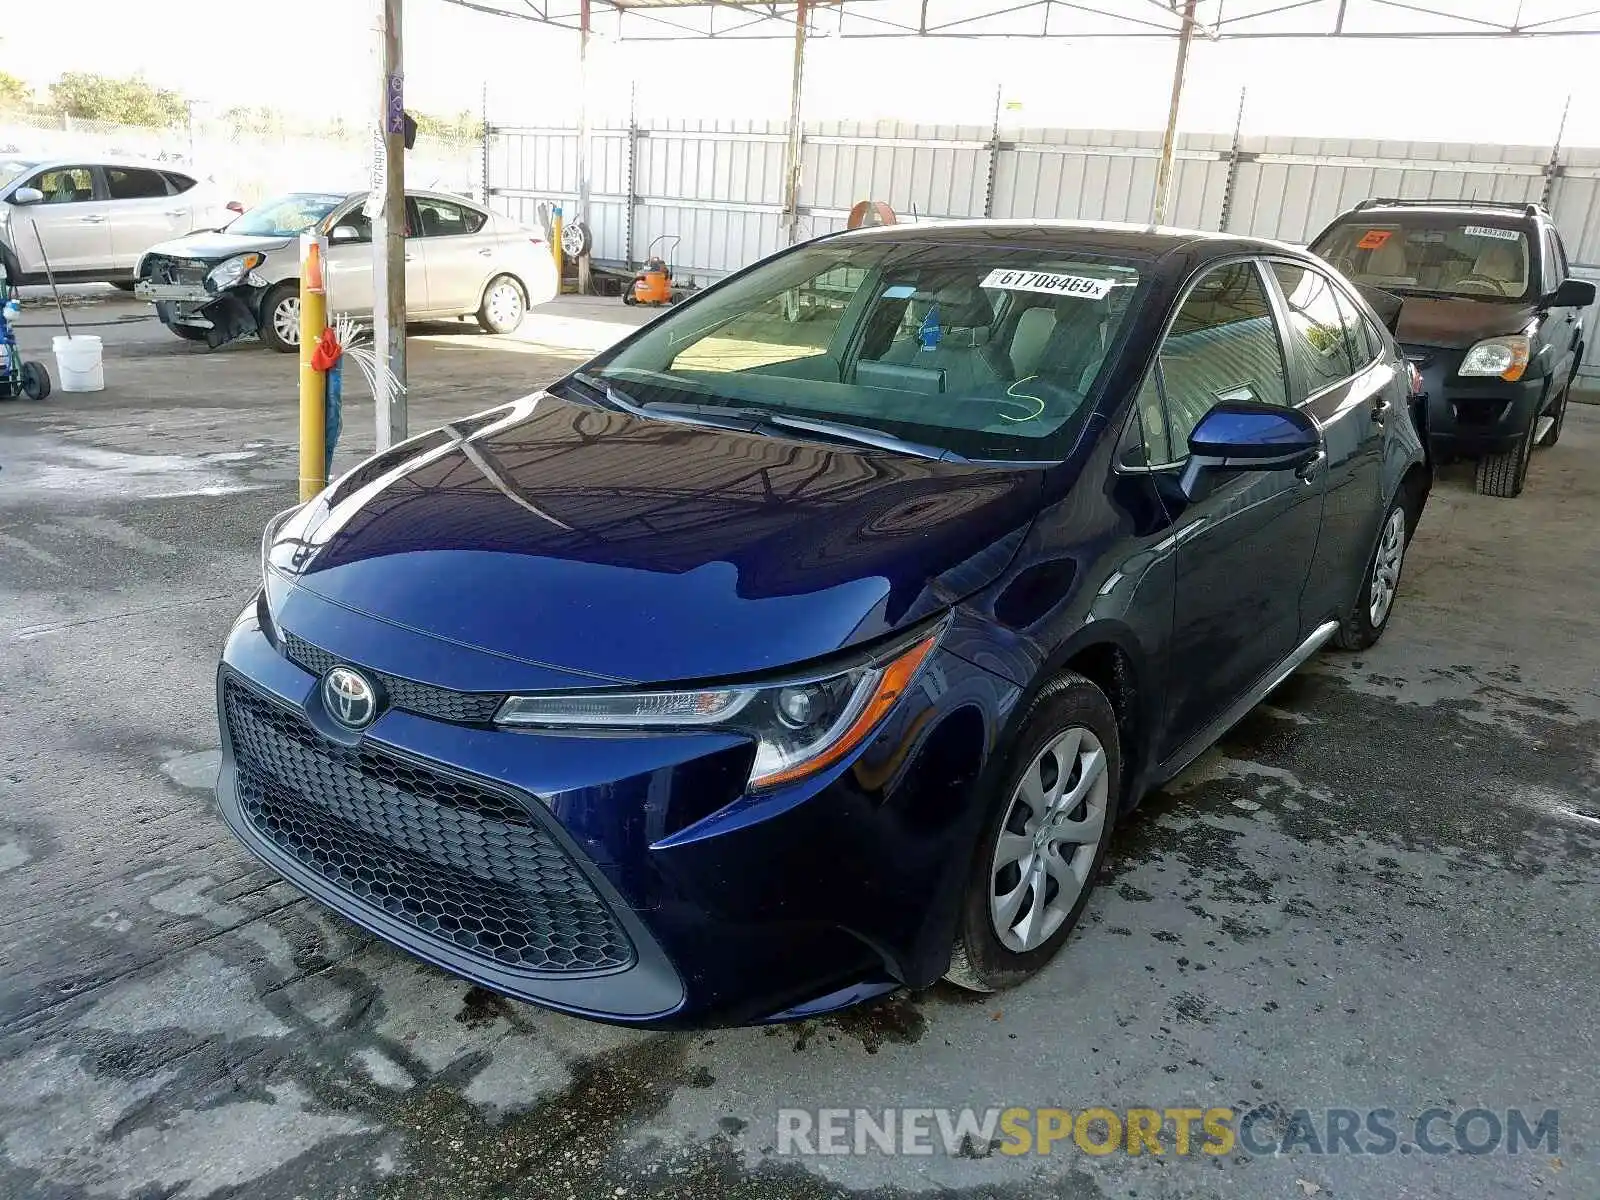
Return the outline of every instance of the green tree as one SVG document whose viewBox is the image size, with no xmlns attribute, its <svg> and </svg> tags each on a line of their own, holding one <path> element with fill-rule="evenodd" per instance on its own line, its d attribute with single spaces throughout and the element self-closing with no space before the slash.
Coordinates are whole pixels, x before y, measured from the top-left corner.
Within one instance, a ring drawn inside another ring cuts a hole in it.
<svg viewBox="0 0 1600 1200">
<path fill-rule="evenodd" d="M 483 135 L 483 122 L 469 110 L 464 110 L 452 117 L 425 113 L 413 113 L 419 136 L 427 136 L 452 141 L 479 141 Z"/>
<path fill-rule="evenodd" d="M 32 90 L 22 79 L 0 70 L 0 110 L 23 107 L 31 101 Z"/>
<path fill-rule="evenodd" d="M 129 125 L 167 127 L 185 124 L 188 116 L 187 102 L 177 92 L 156 87 L 137 75 L 129 78 L 115 78 L 87 72 L 68 72 L 61 75 L 49 88 L 52 107 L 69 116 Z"/>
</svg>

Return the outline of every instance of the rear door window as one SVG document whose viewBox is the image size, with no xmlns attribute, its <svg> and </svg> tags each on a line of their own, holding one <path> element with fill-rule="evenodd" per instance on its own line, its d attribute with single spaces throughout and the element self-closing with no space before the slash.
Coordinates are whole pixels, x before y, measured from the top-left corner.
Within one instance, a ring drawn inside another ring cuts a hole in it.
<svg viewBox="0 0 1600 1200">
<path fill-rule="evenodd" d="M 196 180 L 179 172 L 168 171 L 163 174 L 173 194 L 181 194 L 196 186 Z"/>
<path fill-rule="evenodd" d="M 461 204 L 429 197 L 416 197 L 414 202 L 418 213 L 420 228 L 416 231 L 423 237 L 459 236 L 478 232 L 487 221 L 486 214 Z"/>
<path fill-rule="evenodd" d="M 155 170 L 117 167 L 104 167 L 109 197 L 116 200 L 142 199 L 166 196 L 169 192 L 163 175 Z"/>
<path fill-rule="evenodd" d="M 1358 317 L 1347 301 L 1342 308 L 1334 283 L 1326 276 L 1305 266 L 1279 261 L 1271 265 L 1286 304 L 1288 324 L 1286 335 L 1290 354 L 1299 367 L 1309 395 L 1348 378 L 1368 360 L 1365 337 Z"/>
</svg>

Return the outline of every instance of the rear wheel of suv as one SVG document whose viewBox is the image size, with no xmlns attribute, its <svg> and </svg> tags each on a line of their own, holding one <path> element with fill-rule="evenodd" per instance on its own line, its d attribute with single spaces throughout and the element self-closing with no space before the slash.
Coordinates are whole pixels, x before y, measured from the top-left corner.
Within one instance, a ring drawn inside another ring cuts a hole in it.
<svg viewBox="0 0 1600 1200">
<path fill-rule="evenodd" d="M 1068 671 L 1042 689 L 1025 718 L 996 795 L 991 798 L 989 820 L 973 858 L 947 980 L 970 991 L 991 992 L 1015 986 L 1037 973 L 1060 951 L 1085 909 L 1113 827 L 1121 781 L 1121 755 L 1116 716 L 1106 696 L 1087 678 Z"/>
<path fill-rule="evenodd" d="M 169 324 L 165 326 L 175 335 L 181 339 L 194 342 L 205 342 L 207 335 L 207 330 L 199 327 L 179 324 Z"/>
<path fill-rule="evenodd" d="M 1518 445 L 1510 451 L 1480 457 L 1477 463 L 1475 481 L 1476 489 L 1480 494 L 1504 498 L 1513 498 L 1519 495 L 1524 486 L 1534 441 L 1537 422 L 1537 417 L 1529 425 Z"/>
</svg>

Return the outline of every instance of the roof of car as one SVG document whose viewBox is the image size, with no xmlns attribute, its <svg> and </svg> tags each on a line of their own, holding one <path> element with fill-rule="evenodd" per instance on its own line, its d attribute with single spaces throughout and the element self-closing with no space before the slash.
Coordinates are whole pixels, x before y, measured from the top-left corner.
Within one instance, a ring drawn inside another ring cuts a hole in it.
<svg viewBox="0 0 1600 1200">
<path fill-rule="evenodd" d="M 969 221 L 934 221 L 857 229 L 841 236 L 883 237 L 898 240 L 922 240 L 953 244 L 1057 247 L 1154 261 L 1180 249 L 1198 250 L 1207 258 L 1236 253 L 1289 253 L 1301 257 L 1305 250 L 1270 240 L 1217 232 L 1127 223 L 1050 220 L 1027 221 L 973 220 Z"/>
<path fill-rule="evenodd" d="M 1533 202 L 1500 202 L 1442 199 L 1405 200 L 1401 199 L 1370 199 L 1341 214 L 1337 219 L 1368 217 L 1372 215 L 1396 216 L 1405 214 L 1442 215 L 1470 214 L 1475 216 L 1522 220 L 1548 215 L 1543 205 Z"/>
<path fill-rule="evenodd" d="M 49 156 L 20 154 L 15 156 L 15 161 L 26 161 L 33 167 L 40 169 L 92 166 L 142 169 L 177 172 L 192 176 L 196 168 L 186 163 L 157 161 L 116 155 L 86 154 L 63 156 Z"/>
</svg>

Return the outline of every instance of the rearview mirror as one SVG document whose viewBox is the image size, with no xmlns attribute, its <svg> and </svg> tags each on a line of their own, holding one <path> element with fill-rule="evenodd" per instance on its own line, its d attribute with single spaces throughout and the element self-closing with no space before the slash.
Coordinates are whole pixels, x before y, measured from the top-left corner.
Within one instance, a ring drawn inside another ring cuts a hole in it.
<svg viewBox="0 0 1600 1200">
<path fill-rule="evenodd" d="M 355 226 L 342 224 L 335 227 L 330 234 L 330 243 L 348 243 L 362 241 L 362 234 Z"/>
<path fill-rule="evenodd" d="M 12 204 L 19 205 L 28 205 L 42 203 L 45 198 L 43 192 L 34 187 L 27 186 L 16 189 L 12 194 L 9 199 Z"/>
<path fill-rule="evenodd" d="M 1548 298 L 1546 302 L 1549 307 L 1561 307 L 1584 308 L 1594 303 L 1596 298 L 1596 287 L 1594 283 L 1574 278 L 1567 278 Z"/>
<path fill-rule="evenodd" d="M 1293 470 L 1313 460 L 1321 449 L 1321 432 L 1313 420 L 1298 409 L 1249 401 L 1226 401 L 1213 406 L 1194 427 L 1188 438 L 1190 456 L 1181 483 L 1185 495 L 1194 499 L 1204 472 L 1228 469 L 1269 470 Z"/>
</svg>

